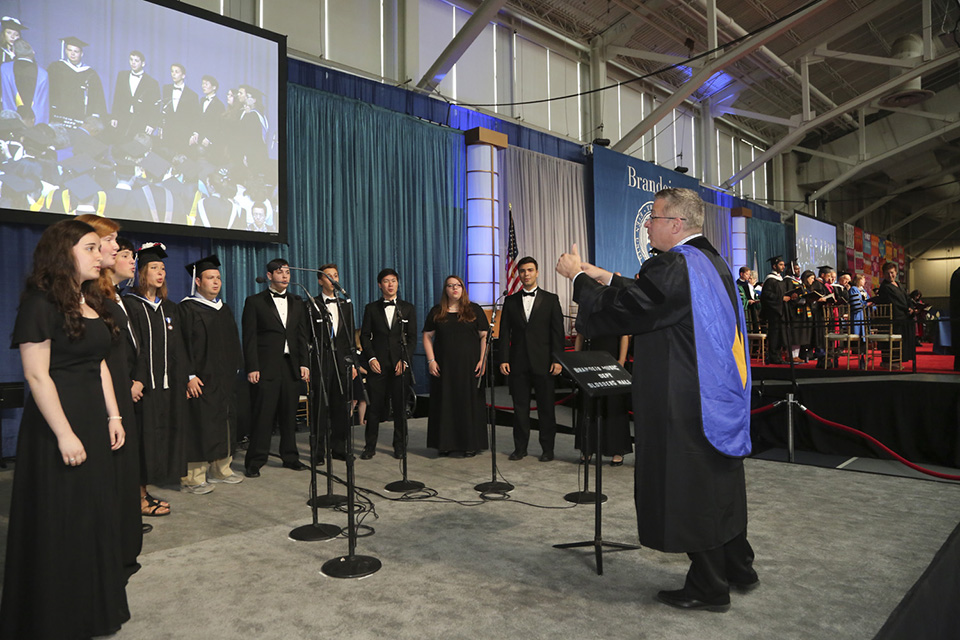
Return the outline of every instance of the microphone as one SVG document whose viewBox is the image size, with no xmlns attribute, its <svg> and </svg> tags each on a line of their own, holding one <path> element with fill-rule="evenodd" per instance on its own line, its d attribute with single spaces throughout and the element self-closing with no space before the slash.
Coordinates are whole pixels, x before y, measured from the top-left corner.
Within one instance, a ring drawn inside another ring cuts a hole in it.
<svg viewBox="0 0 960 640">
<path fill-rule="evenodd" d="M 348 303 L 351 301 L 349 295 L 342 286 L 329 275 L 322 271 L 318 271 L 318 277 L 321 276 L 325 277 L 332 286 L 336 292 L 338 292 L 346 298 Z"/>
</svg>

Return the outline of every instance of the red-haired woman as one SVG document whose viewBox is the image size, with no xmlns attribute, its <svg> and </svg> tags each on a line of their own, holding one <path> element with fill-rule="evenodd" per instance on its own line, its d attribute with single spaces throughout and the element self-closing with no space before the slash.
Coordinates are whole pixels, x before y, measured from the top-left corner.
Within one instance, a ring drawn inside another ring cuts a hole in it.
<svg viewBox="0 0 960 640">
<path fill-rule="evenodd" d="M 133 389 L 132 376 L 136 362 L 137 345 L 129 326 L 127 315 L 116 287 L 122 276 L 118 276 L 118 258 L 122 248 L 118 243 L 119 223 L 93 214 L 83 214 L 75 218 L 94 228 L 101 240 L 101 268 L 98 285 L 103 295 L 106 308 L 119 330 L 114 337 L 106 362 L 110 371 L 119 410 L 127 429 L 125 446 L 113 454 L 117 477 L 118 503 L 120 514 L 121 552 L 125 570 L 130 576 L 140 568 L 137 558 L 142 549 L 143 527 L 140 506 L 139 479 L 140 475 L 139 452 L 139 438 L 133 397 L 141 394 L 143 390 Z M 127 277 L 129 266 L 119 267 Z M 130 256 L 125 254 L 125 265 L 130 265 Z M 130 254 L 127 246 L 125 253 Z"/>
<path fill-rule="evenodd" d="M 429 311 L 423 329 L 423 340 L 431 381 L 431 390 L 427 437 L 427 446 L 439 450 L 441 456 L 454 452 L 460 452 L 469 457 L 487 448 L 486 420 L 483 397 L 477 381 L 485 371 L 486 340 L 489 324 L 482 307 L 470 302 L 463 280 L 456 275 L 446 277 L 440 303 Z"/>
<path fill-rule="evenodd" d="M 25 379 L 30 389 L 20 427 L 8 533 L 3 595 L 0 607 L 0 638 L 84 638 L 115 633 L 129 617 L 120 551 L 114 465 L 110 454 L 124 445 L 124 429 L 106 360 L 115 328 L 96 282 L 101 272 L 100 238 L 91 226 L 71 218 L 46 228 L 34 252 L 33 267 L 21 298 L 11 344 L 19 347 Z"/>
</svg>

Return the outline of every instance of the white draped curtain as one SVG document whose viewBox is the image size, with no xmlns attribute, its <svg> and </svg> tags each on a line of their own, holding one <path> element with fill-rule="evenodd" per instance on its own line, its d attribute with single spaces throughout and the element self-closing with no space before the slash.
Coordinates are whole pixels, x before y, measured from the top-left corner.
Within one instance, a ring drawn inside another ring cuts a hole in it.
<svg viewBox="0 0 960 640">
<path fill-rule="evenodd" d="M 732 268 L 733 253 L 732 240 L 731 209 L 706 202 L 705 209 L 703 235 L 710 241 L 727 263 Z"/>
<path fill-rule="evenodd" d="M 589 261 L 585 198 L 584 167 L 580 164 L 513 147 L 502 151 L 501 202 L 501 245 L 504 265 L 509 244 L 509 222 L 508 213 L 512 209 L 518 248 L 518 258 L 530 255 L 539 263 L 539 285 L 559 296 L 563 315 L 571 315 L 572 285 L 556 273 L 555 268 L 559 255 L 576 243 L 584 260 Z M 573 320 L 566 319 L 565 332 L 570 333 Z M 501 283 L 506 283 L 505 270 L 501 274 Z"/>
</svg>

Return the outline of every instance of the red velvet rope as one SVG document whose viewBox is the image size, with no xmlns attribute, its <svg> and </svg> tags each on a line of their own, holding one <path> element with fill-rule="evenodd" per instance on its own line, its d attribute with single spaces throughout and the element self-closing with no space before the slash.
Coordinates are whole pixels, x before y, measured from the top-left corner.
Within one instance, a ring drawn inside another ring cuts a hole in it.
<svg viewBox="0 0 960 640">
<path fill-rule="evenodd" d="M 853 428 L 821 417 L 803 406 L 803 411 L 811 417 L 826 425 L 851 433 L 867 440 L 877 446 L 903 464 L 921 473 L 948 480 L 960 480 L 960 476 L 956 475 L 946 474 L 927 469 L 911 462 L 888 447 L 875 438 L 863 432 Z"/>
<path fill-rule="evenodd" d="M 766 412 L 778 406 L 778 403 L 774 403 L 753 409 L 750 412 L 751 415 L 758 415 Z"/>
</svg>

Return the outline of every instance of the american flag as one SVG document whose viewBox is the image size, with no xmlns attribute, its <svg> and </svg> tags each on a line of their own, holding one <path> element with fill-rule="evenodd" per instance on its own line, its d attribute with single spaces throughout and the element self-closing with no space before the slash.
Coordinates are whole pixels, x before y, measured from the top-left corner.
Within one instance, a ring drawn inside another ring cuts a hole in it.
<svg viewBox="0 0 960 640">
<path fill-rule="evenodd" d="M 518 257 L 518 249 L 515 229 L 511 207 L 509 211 L 509 238 L 506 265 L 507 280 L 506 285 L 506 289 L 508 294 L 516 293 L 522 286 L 519 278 L 517 265 Z"/>
</svg>

